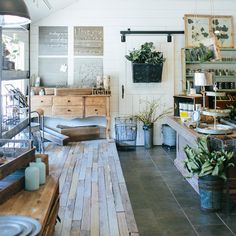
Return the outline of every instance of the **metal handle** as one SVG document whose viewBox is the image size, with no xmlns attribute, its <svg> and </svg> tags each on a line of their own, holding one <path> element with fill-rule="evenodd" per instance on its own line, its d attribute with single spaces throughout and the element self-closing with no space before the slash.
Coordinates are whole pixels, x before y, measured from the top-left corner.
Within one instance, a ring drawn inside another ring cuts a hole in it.
<svg viewBox="0 0 236 236">
<path fill-rule="evenodd" d="M 122 99 L 124 99 L 124 85 L 122 85 Z"/>
</svg>

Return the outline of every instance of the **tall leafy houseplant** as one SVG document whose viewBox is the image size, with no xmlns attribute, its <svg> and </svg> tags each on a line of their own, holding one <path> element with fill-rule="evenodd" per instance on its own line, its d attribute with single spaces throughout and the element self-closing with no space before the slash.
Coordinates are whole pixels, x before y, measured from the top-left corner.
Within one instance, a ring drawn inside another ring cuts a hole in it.
<svg viewBox="0 0 236 236">
<path fill-rule="evenodd" d="M 133 49 L 133 50 L 129 52 L 129 55 L 125 55 L 126 59 L 132 62 L 133 76 L 133 80 L 135 83 L 144 82 L 161 82 L 162 71 L 163 63 L 167 60 L 163 57 L 163 53 L 161 52 L 156 51 L 153 42 L 147 42 L 142 45 L 140 49 Z"/>
<path fill-rule="evenodd" d="M 200 195 L 201 209 L 207 211 L 216 211 L 221 209 L 221 200 L 223 185 L 223 180 L 226 180 L 226 171 L 230 166 L 234 166 L 232 156 L 233 158 L 233 152 L 229 152 L 222 150 L 218 151 L 209 149 L 208 136 L 202 136 L 197 139 L 197 148 L 193 148 L 187 145 L 184 149 L 186 156 L 184 163 L 185 167 L 191 175 L 191 176 L 196 175 L 198 178 L 199 191 Z"/>
<path fill-rule="evenodd" d="M 151 148 L 153 145 L 153 126 L 156 121 L 171 113 L 172 109 L 165 109 L 161 112 L 163 113 L 158 113 L 158 110 L 160 110 L 160 101 L 158 98 L 157 100 L 147 101 L 144 102 L 146 103 L 144 109 L 137 114 L 136 113 L 135 118 L 143 123 L 144 137 L 144 144 L 145 148 Z"/>
</svg>

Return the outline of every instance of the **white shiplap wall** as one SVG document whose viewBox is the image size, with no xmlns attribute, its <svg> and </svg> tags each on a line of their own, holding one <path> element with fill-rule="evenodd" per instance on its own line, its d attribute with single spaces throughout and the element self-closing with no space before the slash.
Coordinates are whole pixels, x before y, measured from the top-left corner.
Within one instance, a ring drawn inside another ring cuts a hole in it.
<svg viewBox="0 0 236 236">
<path fill-rule="evenodd" d="M 109 74 L 112 78 L 112 100 L 111 107 L 112 117 L 119 116 L 119 82 L 121 71 L 121 65 L 120 61 L 122 49 L 122 44 L 120 40 L 120 31 L 129 28 L 132 30 L 184 30 L 184 23 L 183 18 L 184 14 L 211 14 L 214 9 L 213 15 L 233 15 L 236 20 L 236 0 L 213 0 L 214 6 L 210 4 L 210 0 L 123 0 L 79 0 L 78 2 L 64 9 L 58 11 L 46 18 L 33 24 L 32 27 L 31 52 L 31 72 L 37 74 L 38 70 L 38 26 L 69 26 L 69 38 L 72 34 L 73 26 L 104 26 L 104 74 Z M 175 37 L 175 54 L 172 60 L 175 61 L 175 93 L 181 92 L 181 61 L 180 50 L 184 45 L 184 35 L 179 35 Z M 69 69 L 69 81 L 73 80 L 73 69 Z M 72 37 L 68 40 L 72 42 Z M 158 141 L 156 143 L 160 144 L 162 142 Z M 69 49 L 73 50 L 72 45 Z"/>
</svg>

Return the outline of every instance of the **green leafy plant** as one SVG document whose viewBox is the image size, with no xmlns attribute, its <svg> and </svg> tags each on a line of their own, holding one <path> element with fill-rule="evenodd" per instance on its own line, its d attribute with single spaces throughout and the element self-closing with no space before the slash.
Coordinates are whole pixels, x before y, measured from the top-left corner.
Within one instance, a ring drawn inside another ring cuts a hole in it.
<svg viewBox="0 0 236 236">
<path fill-rule="evenodd" d="M 195 149 L 191 147 L 188 144 L 184 149 L 185 153 L 187 157 L 184 161 L 184 166 L 188 171 L 191 175 L 191 178 L 193 175 L 197 175 L 198 177 L 202 177 L 208 175 L 217 176 L 225 180 L 226 180 L 226 175 L 225 173 L 227 168 L 231 166 L 234 166 L 232 159 L 233 155 L 233 152 L 228 152 L 223 150 L 219 151 L 210 150 L 209 146 L 208 145 L 208 136 L 202 136 L 197 138 L 197 148 Z"/>
<path fill-rule="evenodd" d="M 236 119 L 236 105 L 232 104 L 233 105 L 229 105 L 226 107 L 230 109 L 230 117 L 233 121 L 234 120 Z"/>
<path fill-rule="evenodd" d="M 140 49 L 133 49 L 133 50 L 129 52 L 129 55 L 125 55 L 126 59 L 134 63 L 141 63 L 154 64 L 152 65 L 159 64 L 163 64 L 166 59 L 163 57 L 163 53 L 161 52 L 156 51 L 154 46 L 153 43 L 154 42 L 147 42 L 143 44 Z"/>
<path fill-rule="evenodd" d="M 160 119 L 169 114 L 172 112 L 172 108 L 166 109 L 164 109 L 162 113 L 158 114 L 158 110 L 160 110 L 160 100 L 158 99 L 159 100 L 145 101 L 146 104 L 144 110 L 134 116 L 137 120 L 141 121 L 146 126 L 150 126 L 159 119 Z"/>
<path fill-rule="evenodd" d="M 185 50 L 186 60 L 189 61 L 201 61 L 199 62 L 209 61 L 214 59 L 214 49 L 210 47 L 208 47 L 202 44 L 200 44 L 199 47 L 193 47 L 195 48 Z"/>
</svg>

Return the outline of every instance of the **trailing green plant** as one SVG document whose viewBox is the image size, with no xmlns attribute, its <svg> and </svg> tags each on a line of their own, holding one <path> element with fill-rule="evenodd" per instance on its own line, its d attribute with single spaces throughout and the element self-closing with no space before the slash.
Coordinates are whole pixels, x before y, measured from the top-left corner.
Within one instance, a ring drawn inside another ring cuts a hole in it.
<svg viewBox="0 0 236 236">
<path fill-rule="evenodd" d="M 172 108 L 166 109 L 163 110 L 161 114 L 158 114 L 158 110 L 160 110 L 160 99 L 156 99 L 158 100 L 146 101 L 145 102 L 146 104 L 144 110 L 133 116 L 138 120 L 140 121 L 146 126 L 150 126 L 159 119 L 160 119 L 169 114 L 172 112 Z"/>
<path fill-rule="evenodd" d="M 233 105 L 229 105 L 226 107 L 230 109 L 230 114 L 229 114 L 231 119 L 234 120 L 236 117 L 236 105 L 232 104 Z"/>
<path fill-rule="evenodd" d="M 129 52 L 129 55 L 125 55 L 126 59 L 134 63 L 141 63 L 154 64 L 152 65 L 158 64 L 162 64 L 164 63 L 166 59 L 163 57 L 163 53 L 161 52 L 156 51 L 154 46 L 153 43 L 154 42 L 147 42 L 143 44 L 140 49 L 133 49 L 133 50 Z"/>
<path fill-rule="evenodd" d="M 228 152 L 223 150 L 219 151 L 214 150 L 210 150 L 208 143 L 208 136 L 202 136 L 197 138 L 197 148 L 195 149 L 187 145 L 184 149 L 187 158 L 184 161 L 184 167 L 187 169 L 191 176 L 196 175 L 200 177 L 208 175 L 217 176 L 225 180 L 226 180 L 226 169 L 230 167 L 230 166 L 234 166 L 232 159 L 233 155 L 233 152 Z"/>
</svg>

